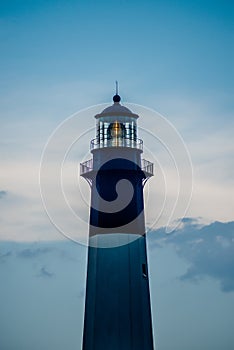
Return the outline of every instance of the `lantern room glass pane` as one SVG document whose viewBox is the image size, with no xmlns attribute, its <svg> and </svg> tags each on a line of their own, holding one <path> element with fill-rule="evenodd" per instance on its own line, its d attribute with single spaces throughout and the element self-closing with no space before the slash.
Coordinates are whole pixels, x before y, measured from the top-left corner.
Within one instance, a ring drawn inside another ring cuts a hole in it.
<svg viewBox="0 0 234 350">
<path fill-rule="evenodd" d="M 117 119 L 112 117 L 108 117 L 107 119 L 108 121 L 98 119 L 97 123 L 96 136 L 97 143 L 104 143 L 108 140 L 110 140 L 116 138 L 124 140 L 131 140 L 135 141 L 137 138 L 137 131 L 136 120 L 132 120 L 132 118 L 122 117 Z"/>
</svg>

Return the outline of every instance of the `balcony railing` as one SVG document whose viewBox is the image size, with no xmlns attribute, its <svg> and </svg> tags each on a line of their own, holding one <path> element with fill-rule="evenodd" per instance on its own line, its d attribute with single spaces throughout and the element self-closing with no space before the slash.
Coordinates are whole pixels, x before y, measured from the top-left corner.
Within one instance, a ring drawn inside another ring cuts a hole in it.
<svg viewBox="0 0 234 350">
<path fill-rule="evenodd" d="M 145 159 L 141 159 L 141 169 L 146 175 L 147 176 L 153 176 L 154 174 L 154 164 L 151 162 Z"/>
<path fill-rule="evenodd" d="M 80 174 L 81 176 L 90 172 L 93 170 L 93 159 L 90 159 L 82 163 L 80 163 Z"/>
<path fill-rule="evenodd" d="M 131 140 L 133 139 L 127 138 L 116 138 L 108 139 L 100 141 L 99 140 L 99 139 L 94 138 L 96 139 L 91 140 L 90 146 L 90 150 L 91 150 L 109 147 L 124 147 L 135 148 L 141 150 L 143 150 L 143 140 L 139 139 Z"/>
<path fill-rule="evenodd" d="M 153 163 L 144 159 L 141 159 L 141 168 L 144 173 L 145 173 L 146 177 L 154 176 L 153 175 Z M 89 173 L 92 171 L 93 171 L 93 159 L 90 159 L 80 164 L 80 174 L 81 176 Z"/>
</svg>

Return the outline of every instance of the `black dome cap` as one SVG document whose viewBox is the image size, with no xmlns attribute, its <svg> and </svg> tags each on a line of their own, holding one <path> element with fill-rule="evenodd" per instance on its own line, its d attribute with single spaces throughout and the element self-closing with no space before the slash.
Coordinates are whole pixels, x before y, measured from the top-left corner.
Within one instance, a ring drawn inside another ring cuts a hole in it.
<svg viewBox="0 0 234 350">
<path fill-rule="evenodd" d="M 113 96 L 113 101 L 119 103 L 121 101 L 121 97 L 117 94 Z"/>
</svg>

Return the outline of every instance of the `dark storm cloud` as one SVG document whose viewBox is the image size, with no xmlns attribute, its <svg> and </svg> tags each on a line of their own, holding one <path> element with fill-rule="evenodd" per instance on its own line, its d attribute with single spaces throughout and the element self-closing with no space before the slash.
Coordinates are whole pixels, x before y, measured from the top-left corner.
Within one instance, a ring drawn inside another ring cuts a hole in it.
<svg viewBox="0 0 234 350">
<path fill-rule="evenodd" d="M 179 277 L 181 281 L 198 281 L 202 278 L 207 276 L 218 280 L 222 291 L 227 292 L 234 292 L 234 222 L 225 223 L 215 222 L 209 225 L 201 227 L 195 219 L 185 218 L 183 222 L 182 228 L 169 235 L 164 234 L 162 229 L 155 232 L 155 238 L 151 237 L 154 246 L 154 239 L 157 246 L 160 242 L 161 247 L 165 244 L 171 243 L 176 247 L 176 251 L 178 255 L 186 260 L 190 265 L 185 274 Z"/>
</svg>

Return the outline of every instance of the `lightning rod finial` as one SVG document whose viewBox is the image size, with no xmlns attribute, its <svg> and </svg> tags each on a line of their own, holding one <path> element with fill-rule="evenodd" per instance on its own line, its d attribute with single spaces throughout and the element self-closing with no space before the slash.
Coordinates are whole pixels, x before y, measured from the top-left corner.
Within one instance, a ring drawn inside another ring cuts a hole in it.
<svg viewBox="0 0 234 350">
<path fill-rule="evenodd" d="M 116 102 L 119 103 L 121 99 L 121 98 L 118 93 L 118 88 L 119 88 L 117 79 L 115 83 L 116 83 L 116 93 L 114 97 L 113 96 L 113 100 L 116 104 Z"/>
</svg>

